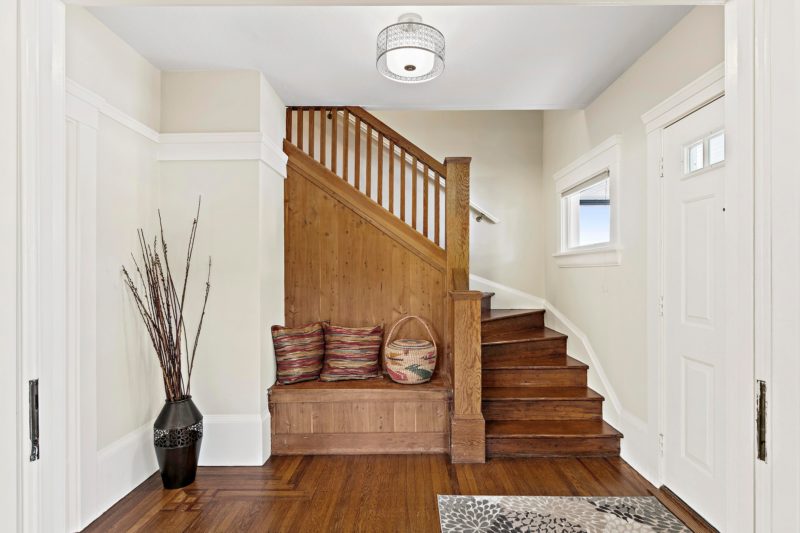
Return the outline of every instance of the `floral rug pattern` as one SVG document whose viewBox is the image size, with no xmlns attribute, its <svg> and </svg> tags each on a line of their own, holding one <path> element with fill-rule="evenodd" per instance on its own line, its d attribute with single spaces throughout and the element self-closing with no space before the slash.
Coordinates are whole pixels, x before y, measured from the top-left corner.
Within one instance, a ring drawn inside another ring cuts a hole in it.
<svg viewBox="0 0 800 533">
<path fill-rule="evenodd" d="M 441 533 L 526 533 L 530 532 L 563 533 L 603 533 L 648 532 L 691 533 L 689 529 L 654 497 L 562 497 L 540 496 L 461 496 L 439 495 L 438 499 Z"/>
</svg>

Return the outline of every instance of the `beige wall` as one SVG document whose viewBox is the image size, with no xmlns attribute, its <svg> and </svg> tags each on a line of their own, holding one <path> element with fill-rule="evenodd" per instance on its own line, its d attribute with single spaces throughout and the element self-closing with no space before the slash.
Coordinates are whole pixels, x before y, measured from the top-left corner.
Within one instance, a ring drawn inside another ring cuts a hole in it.
<svg viewBox="0 0 800 533">
<path fill-rule="evenodd" d="M 161 93 L 164 104 L 161 116 L 161 132 L 168 133 L 209 132 L 254 132 L 260 129 L 261 117 L 259 104 L 262 91 L 261 82 L 263 78 L 257 71 L 236 70 L 232 71 L 163 72 Z M 271 89 L 264 88 L 263 93 L 270 94 Z M 280 118 L 279 124 L 283 124 L 284 120 Z"/>
<path fill-rule="evenodd" d="M 537 296 L 544 296 L 544 264 L 541 259 L 544 248 L 542 182 L 542 111 L 372 111 L 380 119 L 439 160 L 449 156 L 471 156 L 471 200 L 500 218 L 501 224 L 471 221 L 471 273 Z"/>
<path fill-rule="evenodd" d="M 206 414 L 231 414 L 258 413 L 258 402 L 260 342 L 259 329 L 259 257 L 258 240 L 259 194 L 258 163 L 253 161 L 182 161 L 161 163 L 158 203 L 163 212 L 167 239 L 175 251 L 185 251 L 191 221 L 196 210 L 198 197 L 203 196 L 189 293 L 188 318 L 190 326 L 194 329 L 199 316 L 208 258 L 212 257 L 212 288 L 199 344 L 192 382 L 192 393 L 199 408 Z M 174 254 L 171 261 L 182 261 L 180 252 Z"/>
<path fill-rule="evenodd" d="M 197 362 L 192 380 L 192 392 L 199 409 L 209 416 L 208 435 L 225 431 L 224 421 L 245 420 L 242 432 L 254 427 L 263 438 L 248 432 L 250 442 L 229 443 L 224 450 L 253 463 L 252 447 L 261 445 L 259 456 L 265 460 L 269 453 L 269 427 L 258 421 L 267 411 L 266 391 L 275 380 L 275 363 L 269 326 L 284 321 L 283 248 L 283 177 L 262 161 L 163 161 L 157 201 L 172 222 L 167 238 L 179 243 L 185 242 L 187 225 L 180 223 L 192 220 L 198 196 L 202 196 L 202 211 L 196 251 L 196 273 L 193 279 L 193 294 L 201 293 L 207 257 L 212 256 L 211 294 L 197 355 Z M 281 147 L 285 124 L 284 104 L 261 75 L 252 71 L 217 71 L 213 72 L 163 72 L 162 130 L 175 133 L 260 131 L 271 145 Z M 225 460 L 223 456 L 201 455 L 201 462 Z M 192 310 L 192 323 L 197 318 Z"/>
<path fill-rule="evenodd" d="M 97 399 L 98 450 L 105 448 L 152 421 L 164 402 L 158 364 L 140 320 L 122 284 L 120 266 L 130 264 L 130 253 L 137 251 L 136 229 L 142 227 L 152 237 L 157 223 L 156 209 L 161 208 L 172 261 L 180 264 L 198 196 L 204 197 L 191 283 L 189 319 L 196 323 L 208 255 L 213 256 L 212 292 L 198 350 L 192 392 L 200 409 L 210 417 L 207 451 L 217 450 L 210 461 L 225 461 L 225 453 L 247 461 L 268 451 L 268 442 L 254 438 L 252 442 L 226 443 L 225 424 L 245 420 L 252 433 L 261 431 L 260 421 L 266 409 L 266 390 L 274 380 L 275 369 L 269 325 L 283 322 L 283 178 L 260 161 L 157 161 L 158 143 L 100 113 L 97 135 L 96 200 L 96 281 L 93 287 L 85 287 L 82 297 L 96 299 Z M 82 8 L 69 6 L 67 22 L 67 77 L 103 97 L 110 105 L 158 131 L 174 133 L 261 131 L 274 146 L 281 146 L 284 124 L 284 105 L 258 71 L 160 73 Z M 233 416 L 217 425 L 213 425 L 215 416 Z M 239 453 L 236 447 L 244 445 L 250 451 Z"/>
<path fill-rule="evenodd" d="M 93 286 L 81 286 L 81 298 L 94 300 L 97 319 L 93 329 L 94 341 L 87 344 L 96 348 L 97 418 L 97 448 L 102 449 L 152 420 L 160 408 L 163 395 L 160 386 L 158 365 L 141 323 L 122 283 L 121 266 L 130 263 L 130 254 L 138 249 L 136 229 L 143 226 L 149 232 L 154 220 L 153 189 L 158 178 L 157 144 L 151 140 L 100 113 L 97 127 L 96 168 L 96 191 L 95 276 Z M 150 127 L 158 129 L 160 109 L 160 72 L 84 9 L 76 6 L 66 6 L 66 73 L 68 78 L 98 94 L 110 104 Z"/>
<path fill-rule="evenodd" d="M 84 8 L 68 5 L 66 11 L 66 68 L 68 77 L 105 98 L 110 104 L 155 130 L 159 130 L 160 112 L 161 72 L 151 64 L 126 43 L 93 16 Z"/>
<path fill-rule="evenodd" d="M 102 449 L 140 427 L 151 422 L 161 407 L 163 396 L 158 363 L 140 319 L 122 281 L 121 265 L 131 266 L 130 254 L 138 251 L 137 228 L 142 227 L 151 235 L 155 218 L 153 191 L 158 179 L 157 144 L 101 114 L 98 131 L 96 193 L 96 287 L 84 288 L 96 295 L 97 412 L 98 448 Z"/>
<path fill-rule="evenodd" d="M 693 10 L 584 110 L 544 112 L 543 178 L 545 205 L 546 244 L 544 257 L 547 268 L 546 298 L 586 333 L 625 409 L 643 419 L 647 418 L 647 378 L 645 326 L 646 272 L 646 141 L 641 115 L 698 77 L 723 61 L 724 30 L 722 7 L 698 7 Z M 622 265 L 614 267 L 576 268 L 558 268 L 552 257 L 559 245 L 558 197 L 554 189 L 552 175 L 615 133 L 622 135 L 622 153 L 620 189 L 620 206 Z"/>
</svg>

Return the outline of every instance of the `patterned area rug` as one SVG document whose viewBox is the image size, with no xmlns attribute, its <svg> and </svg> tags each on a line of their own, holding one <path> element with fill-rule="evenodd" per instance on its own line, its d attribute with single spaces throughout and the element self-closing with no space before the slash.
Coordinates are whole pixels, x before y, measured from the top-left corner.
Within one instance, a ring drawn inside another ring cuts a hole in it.
<svg viewBox="0 0 800 533">
<path fill-rule="evenodd" d="M 475 533 L 536 532 L 559 533 L 692 532 L 654 497 L 561 497 L 539 496 L 461 496 L 439 495 L 438 499 L 441 533 Z"/>
</svg>

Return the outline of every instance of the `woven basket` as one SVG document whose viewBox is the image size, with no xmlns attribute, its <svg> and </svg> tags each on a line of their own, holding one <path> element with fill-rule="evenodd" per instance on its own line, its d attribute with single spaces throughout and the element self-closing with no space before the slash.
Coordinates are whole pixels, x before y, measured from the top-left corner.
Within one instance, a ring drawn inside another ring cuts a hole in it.
<svg viewBox="0 0 800 533">
<path fill-rule="evenodd" d="M 406 384 L 421 384 L 430 380 L 435 369 L 437 357 L 436 342 L 427 321 L 417 316 L 410 315 L 400 319 L 392 326 L 385 340 L 384 353 L 385 367 L 391 379 L 397 383 Z M 404 339 L 393 340 L 393 336 L 399 325 L 410 319 L 415 319 L 423 325 L 431 341 L 426 340 Z"/>
</svg>

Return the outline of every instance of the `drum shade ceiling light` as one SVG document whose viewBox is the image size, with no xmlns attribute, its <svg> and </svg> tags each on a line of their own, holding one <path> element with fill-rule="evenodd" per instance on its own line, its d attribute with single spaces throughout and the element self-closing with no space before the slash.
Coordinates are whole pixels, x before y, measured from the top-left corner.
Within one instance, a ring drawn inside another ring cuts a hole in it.
<svg viewBox="0 0 800 533">
<path fill-rule="evenodd" d="M 419 83 L 429 81 L 439 76 L 444 69 L 445 40 L 443 34 L 435 28 L 422 23 L 422 18 L 413 12 L 399 16 L 398 22 L 385 28 L 377 36 L 377 69 L 383 75 L 392 80 L 404 83 Z"/>
</svg>

